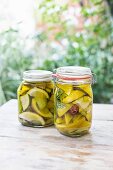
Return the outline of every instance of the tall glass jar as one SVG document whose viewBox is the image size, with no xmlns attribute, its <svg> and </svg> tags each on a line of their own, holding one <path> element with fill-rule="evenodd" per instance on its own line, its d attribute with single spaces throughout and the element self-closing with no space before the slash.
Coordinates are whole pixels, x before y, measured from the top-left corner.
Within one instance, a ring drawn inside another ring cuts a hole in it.
<svg viewBox="0 0 113 170">
<path fill-rule="evenodd" d="M 23 81 L 20 85 L 17 91 L 18 99 L 18 116 L 19 120 L 23 125 L 27 126 L 38 127 L 42 127 L 49 126 L 53 124 L 53 117 L 54 107 L 53 87 L 52 76 L 52 72 L 48 71 L 40 70 L 28 70 L 30 71 L 25 71 L 23 74 Z"/>
<path fill-rule="evenodd" d="M 86 134 L 89 130 L 91 126 L 92 120 L 92 114 L 93 94 L 91 85 L 92 83 L 92 74 L 90 68 L 73 66 L 69 66 L 65 67 L 61 67 L 56 70 L 55 87 L 55 114 L 54 119 L 55 125 L 59 132 L 65 135 L 72 137 L 80 136 Z"/>
</svg>

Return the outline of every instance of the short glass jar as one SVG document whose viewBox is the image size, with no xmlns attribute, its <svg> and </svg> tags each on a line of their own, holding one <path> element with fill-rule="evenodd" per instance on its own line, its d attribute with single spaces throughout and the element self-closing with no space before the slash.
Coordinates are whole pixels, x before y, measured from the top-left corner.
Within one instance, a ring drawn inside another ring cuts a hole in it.
<svg viewBox="0 0 113 170">
<path fill-rule="evenodd" d="M 17 91 L 18 101 L 18 116 L 19 120 L 22 124 L 26 126 L 39 127 L 44 127 L 49 126 L 53 124 L 53 120 L 54 104 L 53 87 L 52 76 L 52 72 L 43 70 L 28 70 L 30 71 L 25 71 L 23 74 L 23 81 L 20 85 Z"/>
<path fill-rule="evenodd" d="M 68 67 L 61 67 L 56 69 L 55 80 L 55 112 L 54 121 L 55 125 L 59 132 L 63 134 L 71 137 L 75 137 L 87 134 L 91 126 L 92 120 L 92 112 L 93 98 L 93 94 L 91 85 L 93 80 L 93 77 L 90 68 L 84 67 L 70 66 L 66 66 Z"/>
</svg>

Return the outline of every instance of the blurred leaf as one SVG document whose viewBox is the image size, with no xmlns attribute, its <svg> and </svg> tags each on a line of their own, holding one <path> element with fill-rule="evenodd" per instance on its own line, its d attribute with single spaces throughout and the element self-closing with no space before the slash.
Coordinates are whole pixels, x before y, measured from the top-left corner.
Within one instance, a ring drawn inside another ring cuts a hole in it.
<svg viewBox="0 0 113 170">
<path fill-rule="evenodd" d="M 112 60 L 113 52 L 113 19 L 110 14 L 110 7 L 106 5 L 106 1 L 100 0 L 93 0 L 85 2 L 85 1 L 75 0 L 70 0 L 68 4 L 64 2 L 67 6 L 64 11 L 61 7 L 62 4 L 51 1 L 51 5 L 47 6 L 50 1 L 45 0 L 39 5 L 43 4 L 42 5 L 38 11 L 42 10 L 43 6 L 46 5 L 41 16 L 41 21 L 46 27 L 51 29 L 46 30 L 46 36 L 43 42 L 45 46 L 48 45 L 49 49 L 46 54 L 49 59 L 45 60 L 41 68 L 51 70 L 58 67 L 66 65 L 78 65 L 90 67 L 96 75 L 97 79 L 97 83 L 93 86 L 94 92 L 94 102 L 101 102 L 110 103 L 113 91 L 111 87 L 113 83 L 113 58 Z M 76 23 L 77 18 L 76 13 L 78 12 L 79 17 L 79 23 L 82 27 L 77 29 L 78 25 Z M 56 11 L 54 10 L 56 7 L 60 9 L 60 11 Z M 58 58 L 54 59 L 53 55 L 54 57 L 57 53 Z M 54 14 L 49 15 L 51 10 Z M 80 8 L 75 5 L 80 4 Z M 80 14 L 79 12 L 80 9 Z"/>
</svg>

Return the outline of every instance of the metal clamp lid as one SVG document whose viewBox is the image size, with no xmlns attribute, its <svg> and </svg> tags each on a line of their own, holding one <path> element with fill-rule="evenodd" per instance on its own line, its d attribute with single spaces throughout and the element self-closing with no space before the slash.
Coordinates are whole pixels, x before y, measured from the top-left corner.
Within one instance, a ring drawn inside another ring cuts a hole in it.
<svg viewBox="0 0 113 170">
<path fill-rule="evenodd" d="M 60 67 L 55 70 L 56 73 L 53 75 L 54 79 L 59 79 L 65 81 L 86 81 L 88 80 L 91 84 L 94 83 L 93 73 L 92 73 L 90 68 L 86 67 L 76 66 L 66 66 L 64 67 Z"/>
</svg>

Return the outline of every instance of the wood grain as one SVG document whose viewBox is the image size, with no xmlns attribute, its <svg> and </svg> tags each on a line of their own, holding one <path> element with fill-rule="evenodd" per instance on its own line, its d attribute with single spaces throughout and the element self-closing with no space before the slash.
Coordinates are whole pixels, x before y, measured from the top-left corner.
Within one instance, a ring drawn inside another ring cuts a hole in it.
<svg viewBox="0 0 113 170">
<path fill-rule="evenodd" d="M 0 170 L 43 170 L 102 170 L 113 170 L 113 114 L 112 109 L 113 111 L 113 105 L 106 105 L 96 104 L 94 105 L 93 118 L 94 118 L 92 127 L 90 132 L 88 135 L 78 138 L 71 138 L 61 135 L 54 127 L 42 128 L 32 128 L 23 126 L 18 122 L 17 113 L 17 100 L 11 100 L 0 108 Z"/>
</svg>

